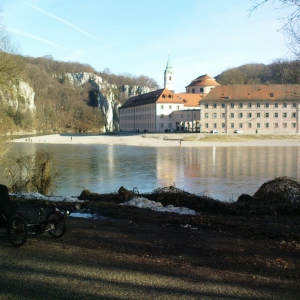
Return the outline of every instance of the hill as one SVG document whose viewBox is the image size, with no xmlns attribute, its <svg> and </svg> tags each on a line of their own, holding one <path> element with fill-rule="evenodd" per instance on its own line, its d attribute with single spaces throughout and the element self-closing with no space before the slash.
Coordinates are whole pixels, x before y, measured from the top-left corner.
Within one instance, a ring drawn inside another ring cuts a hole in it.
<svg viewBox="0 0 300 300">
<path fill-rule="evenodd" d="M 121 104 L 129 97 L 138 93 L 146 92 L 150 89 L 157 89 L 158 85 L 154 80 L 144 75 L 134 76 L 128 73 L 120 74 L 111 73 L 108 69 L 99 72 L 89 65 L 72 62 L 55 61 L 51 56 L 40 57 L 38 58 L 17 56 L 24 66 L 24 71 L 22 75 L 22 81 L 26 82 L 33 91 L 35 108 L 30 110 L 23 107 L 20 111 L 20 106 L 26 99 L 20 91 L 19 85 L 14 91 L 8 92 L 0 89 L 0 111 L 2 122 L 6 132 L 12 134 L 40 133 L 65 132 L 97 132 L 105 130 L 108 122 L 104 111 L 106 109 L 101 109 L 98 102 L 99 98 Z M 102 83 L 103 91 L 100 91 L 100 85 L 94 85 L 93 81 L 89 80 L 80 84 L 67 80 L 68 76 L 65 74 L 84 74 L 82 73 L 90 74 L 90 77 L 97 76 Z M 98 96 L 100 92 L 102 96 Z"/>
<path fill-rule="evenodd" d="M 218 82 L 222 85 L 245 84 L 300 84 L 300 60 L 291 60 L 277 59 L 272 63 L 268 65 L 262 64 L 247 64 L 234 68 L 229 69 L 223 72 L 215 77 Z"/>
</svg>

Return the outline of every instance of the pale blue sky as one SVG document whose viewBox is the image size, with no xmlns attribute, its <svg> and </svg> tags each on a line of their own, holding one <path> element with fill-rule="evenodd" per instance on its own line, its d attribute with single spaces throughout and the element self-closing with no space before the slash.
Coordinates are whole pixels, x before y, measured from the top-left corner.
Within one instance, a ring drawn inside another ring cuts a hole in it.
<svg viewBox="0 0 300 300">
<path fill-rule="evenodd" d="M 287 11 L 278 9 L 272 4 L 266 4 L 249 17 L 249 9 L 253 6 L 251 0 L 80 0 L 1 0 L 3 22 L 11 34 L 13 42 L 20 46 L 20 54 L 27 56 L 38 57 L 49 55 L 60 61 L 75 61 L 88 64 L 98 71 L 108 68 L 115 73 L 130 73 L 137 76 L 142 74 L 154 78 L 163 88 L 163 75 L 169 53 L 176 80 L 176 93 L 185 91 L 184 87 L 197 77 L 204 74 L 214 76 L 231 67 L 236 67 L 246 63 L 269 63 L 278 58 L 289 58 L 290 54 L 281 31 L 282 21 L 278 20 Z"/>
</svg>

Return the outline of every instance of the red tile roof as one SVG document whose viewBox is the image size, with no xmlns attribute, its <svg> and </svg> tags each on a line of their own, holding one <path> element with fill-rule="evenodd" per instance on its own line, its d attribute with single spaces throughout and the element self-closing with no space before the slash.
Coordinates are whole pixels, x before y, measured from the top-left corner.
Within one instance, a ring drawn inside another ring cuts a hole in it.
<svg viewBox="0 0 300 300">
<path fill-rule="evenodd" d="M 245 100 L 249 99 L 268 100 L 291 100 L 300 99 L 300 84 L 290 84 L 288 85 L 228 85 L 218 86 L 208 93 L 204 100 Z"/>
<path fill-rule="evenodd" d="M 187 86 L 185 87 L 198 86 L 219 86 L 219 83 L 212 77 L 206 74 L 200 76 L 195 79 Z"/>
</svg>

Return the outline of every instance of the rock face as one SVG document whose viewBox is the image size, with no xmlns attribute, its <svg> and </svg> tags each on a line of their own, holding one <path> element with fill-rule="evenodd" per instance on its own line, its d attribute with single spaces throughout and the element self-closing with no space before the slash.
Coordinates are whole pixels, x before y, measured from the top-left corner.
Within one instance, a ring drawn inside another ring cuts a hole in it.
<svg viewBox="0 0 300 300">
<path fill-rule="evenodd" d="M 93 90 L 97 92 L 97 97 L 98 107 L 102 112 L 106 119 L 106 126 L 102 129 L 105 131 L 117 131 L 119 128 L 119 117 L 118 108 L 122 105 L 119 101 L 115 99 L 115 92 L 118 91 L 118 87 L 105 81 L 103 81 L 101 77 L 91 73 L 81 72 L 83 73 L 70 73 L 64 74 L 64 78 L 71 83 L 79 87 L 83 87 L 86 83 L 90 84 Z M 129 98 L 136 95 L 146 93 L 151 91 L 151 89 L 147 87 L 132 86 L 124 85 L 120 88 L 120 92 L 124 94 L 124 97 Z"/>
<path fill-rule="evenodd" d="M 0 90 L 0 102 L 1 100 L 3 106 L 9 106 L 14 108 L 22 113 L 29 113 L 27 112 L 34 114 L 36 110 L 36 107 L 34 101 L 35 94 L 33 90 L 26 82 L 22 81 L 20 81 L 18 85 L 19 86 L 13 86 L 10 92 L 4 92 Z"/>
<path fill-rule="evenodd" d="M 148 93 L 152 91 L 154 91 L 154 89 L 152 89 L 146 86 L 135 86 L 123 85 L 121 88 L 121 92 L 123 92 L 126 96 L 128 98 L 136 96 L 142 94 Z"/>
</svg>

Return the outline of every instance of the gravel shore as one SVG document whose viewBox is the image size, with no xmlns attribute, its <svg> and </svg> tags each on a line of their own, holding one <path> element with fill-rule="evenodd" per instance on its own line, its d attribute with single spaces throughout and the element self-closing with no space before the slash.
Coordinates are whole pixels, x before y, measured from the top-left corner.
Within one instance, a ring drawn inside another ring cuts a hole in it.
<svg viewBox="0 0 300 300">
<path fill-rule="evenodd" d="M 259 140 L 234 141 L 218 142 L 219 141 L 211 142 L 207 142 L 200 140 L 208 134 L 192 133 L 178 133 L 142 134 L 118 133 L 116 134 L 101 134 L 95 135 L 73 134 L 75 135 L 67 134 L 56 134 L 15 139 L 12 142 L 27 142 L 45 144 L 82 144 L 89 145 L 87 144 L 112 145 L 132 146 L 153 147 L 210 147 L 214 146 L 218 147 L 223 146 L 223 147 L 242 146 L 300 146 L 300 139 L 264 139 L 266 140 L 258 139 Z M 193 140 L 189 140 L 189 138 L 193 138 Z"/>
</svg>

